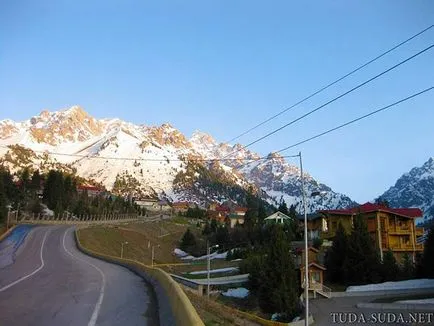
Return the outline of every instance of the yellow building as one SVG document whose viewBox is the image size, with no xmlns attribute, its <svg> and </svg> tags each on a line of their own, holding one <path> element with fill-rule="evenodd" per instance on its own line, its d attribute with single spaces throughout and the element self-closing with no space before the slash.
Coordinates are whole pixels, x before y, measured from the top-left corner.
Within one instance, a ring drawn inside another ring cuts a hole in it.
<svg viewBox="0 0 434 326">
<path fill-rule="evenodd" d="M 351 232 L 354 219 L 357 215 L 361 215 L 367 223 L 368 230 L 380 253 L 381 260 L 383 258 L 383 254 L 390 249 L 394 254 L 398 262 L 401 262 L 404 254 L 410 254 L 414 258 L 416 253 L 423 251 L 423 244 L 417 244 L 417 237 L 422 236 L 424 231 L 423 228 L 415 227 L 415 219 L 423 215 L 421 210 L 417 208 L 390 208 L 384 205 L 367 203 L 351 209 L 331 210 L 325 210 L 319 211 L 317 221 L 310 226 L 320 227 L 319 234 L 322 239 L 331 239 L 335 236 L 338 224 L 340 222 L 348 234 Z"/>
</svg>

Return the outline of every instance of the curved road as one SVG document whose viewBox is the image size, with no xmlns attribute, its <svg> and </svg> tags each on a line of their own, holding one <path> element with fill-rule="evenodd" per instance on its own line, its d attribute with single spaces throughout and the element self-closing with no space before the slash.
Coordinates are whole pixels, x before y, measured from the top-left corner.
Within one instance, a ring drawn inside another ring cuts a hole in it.
<svg viewBox="0 0 434 326">
<path fill-rule="evenodd" d="M 102 326 L 117 325 L 129 326 L 138 325 L 159 325 L 157 306 L 154 293 L 151 287 L 138 276 L 122 267 L 101 261 L 83 254 L 76 247 L 73 235 L 73 227 L 59 226 L 40 226 L 32 229 L 19 249 L 15 252 L 14 263 L 0 268 L 0 307 L 1 325 L 26 325 L 61 326 L 74 325 Z"/>
</svg>

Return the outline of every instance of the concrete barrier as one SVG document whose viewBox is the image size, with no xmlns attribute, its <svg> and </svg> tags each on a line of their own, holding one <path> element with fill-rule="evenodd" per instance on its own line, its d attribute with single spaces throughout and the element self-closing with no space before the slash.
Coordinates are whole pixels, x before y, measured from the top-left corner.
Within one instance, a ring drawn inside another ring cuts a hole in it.
<svg viewBox="0 0 434 326">
<path fill-rule="evenodd" d="M 286 323 L 275 321 L 264 319 L 256 315 L 255 315 L 242 311 L 230 307 L 226 307 L 230 310 L 235 314 L 247 319 L 265 326 L 304 326 L 305 324 L 305 319 L 303 319 L 293 322 Z M 308 325 L 310 325 L 314 324 L 314 320 L 312 316 L 313 315 L 310 315 L 308 321 Z"/>
<path fill-rule="evenodd" d="M 153 287 L 156 293 L 159 307 L 160 324 L 165 325 L 190 326 L 205 326 L 188 298 L 178 283 L 177 283 L 164 271 L 158 268 L 148 266 L 136 261 L 128 259 L 124 259 L 95 252 L 82 246 L 79 239 L 79 231 L 75 231 L 75 236 L 77 247 L 84 253 L 99 259 L 125 267 L 139 275 L 149 282 Z"/>
<path fill-rule="evenodd" d="M 11 227 L 6 231 L 2 234 L 0 236 L 0 242 L 4 240 L 16 227 L 15 225 Z"/>
</svg>

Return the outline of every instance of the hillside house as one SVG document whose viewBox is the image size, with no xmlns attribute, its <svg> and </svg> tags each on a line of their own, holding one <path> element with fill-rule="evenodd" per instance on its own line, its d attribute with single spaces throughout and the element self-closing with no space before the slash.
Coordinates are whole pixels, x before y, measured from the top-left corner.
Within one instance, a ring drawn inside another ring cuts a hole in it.
<svg viewBox="0 0 434 326">
<path fill-rule="evenodd" d="M 90 197 L 96 197 L 105 193 L 105 189 L 99 187 L 88 185 L 81 185 L 77 186 L 77 193 L 80 194 L 87 192 L 87 195 Z"/>
<path fill-rule="evenodd" d="M 133 202 L 137 205 L 142 208 L 151 209 L 153 208 L 154 209 L 158 208 L 158 198 L 144 197 L 142 198 L 133 198 Z"/>
<path fill-rule="evenodd" d="M 319 294 L 326 297 L 330 297 L 332 291 L 325 286 L 324 285 L 324 273 L 326 269 L 324 265 L 324 253 L 316 248 L 310 246 L 308 249 L 308 269 L 309 291 L 315 295 Z M 304 242 L 298 241 L 291 244 L 294 253 L 295 259 L 295 264 L 296 268 L 299 272 L 300 278 L 300 285 L 304 290 L 305 284 L 305 267 Z"/>
<path fill-rule="evenodd" d="M 228 215 L 228 216 L 230 223 L 230 227 L 233 228 L 238 224 L 244 224 L 245 220 L 244 215 L 240 215 L 234 212 L 233 212 Z"/>
<path fill-rule="evenodd" d="M 358 214 L 366 221 L 369 232 L 382 260 L 384 251 L 391 250 L 398 262 L 401 262 L 405 253 L 410 254 L 415 260 L 415 254 L 423 251 L 423 244 L 417 243 L 417 237 L 424 235 L 424 229 L 415 226 L 415 219 L 424 215 L 419 208 L 390 208 L 384 205 L 378 204 L 367 203 L 351 209 L 329 210 L 322 210 L 318 212 L 320 216 L 316 219 L 320 222 L 311 223 L 312 228 L 316 227 L 321 238 L 326 239 L 332 239 L 335 235 L 339 221 L 349 235 L 353 226 L 354 219 Z"/>
<path fill-rule="evenodd" d="M 291 221 L 293 219 L 280 211 L 278 211 L 269 216 L 264 219 L 265 222 L 268 223 L 272 222 L 273 223 L 283 224 Z"/>
<path fill-rule="evenodd" d="M 173 203 L 172 204 L 172 209 L 174 213 L 186 213 L 188 209 L 193 207 L 196 205 L 188 202 L 175 202 Z"/>
</svg>

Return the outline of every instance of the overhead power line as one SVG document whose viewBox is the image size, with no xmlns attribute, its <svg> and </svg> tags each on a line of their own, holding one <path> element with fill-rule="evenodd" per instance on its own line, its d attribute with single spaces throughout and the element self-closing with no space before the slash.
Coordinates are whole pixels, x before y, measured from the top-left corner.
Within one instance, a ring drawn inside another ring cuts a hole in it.
<svg viewBox="0 0 434 326">
<path fill-rule="evenodd" d="M 434 27 L 434 24 L 421 31 L 384 52 L 374 58 L 359 66 L 353 70 L 343 76 L 321 88 L 287 108 L 270 117 L 247 130 L 235 137 L 226 142 L 230 143 L 238 139 L 256 129 L 272 120 L 273 120 L 291 109 L 299 105 L 334 85 L 367 66 L 400 47 L 405 44 Z"/>
<path fill-rule="evenodd" d="M 434 86 L 425 89 L 393 103 L 376 110 L 369 113 L 347 122 L 331 129 L 327 130 L 316 135 L 286 147 L 276 152 L 276 153 L 280 153 L 287 150 L 295 147 L 305 143 L 323 136 L 337 130 L 364 119 L 381 112 L 396 106 L 400 104 L 416 97 L 433 90 Z"/>
<path fill-rule="evenodd" d="M 280 153 L 284 151 L 288 150 L 310 141 L 321 137 L 325 135 L 354 123 L 386 110 L 396 106 L 400 104 L 423 94 L 433 90 L 434 86 L 425 89 L 400 100 L 376 110 L 335 127 L 308 138 L 291 145 L 279 150 L 273 153 Z M 247 162 L 237 167 L 239 169 L 249 165 L 249 164 L 254 162 Z M 300 155 L 293 155 L 290 157 L 297 157 Z M 286 157 L 285 155 L 281 157 Z"/>
<path fill-rule="evenodd" d="M 389 68 L 369 79 L 361 83 L 347 91 L 321 105 L 299 117 L 274 130 L 242 147 L 244 149 L 265 139 L 287 127 L 295 123 L 316 112 L 332 103 L 345 96 L 382 76 L 404 64 L 410 61 L 420 55 L 433 48 L 434 44 L 432 44 L 422 50 Z M 223 157 L 224 158 L 231 156 L 236 151 L 234 151 Z"/>
<path fill-rule="evenodd" d="M 187 161 L 192 162 L 214 162 L 237 161 L 252 161 L 265 160 L 270 159 L 266 156 L 258 158 L 216 158 L 210 159 L 206 158 L 200 159 L 201 158 L 195 159 L 186 158 L 184 159 L 156 158 L 137 158 L 127 157 L 105 156 L 89 155 L 79 154 L 63 153 L 46 151 L 38 150 L 33 150 L 17 143 L 13 145 L 18 145 L 37 153 L 53 155 L 62 156 L 73 157 L 78 159 L 83 158 L 92 159 L 111 160 L 134 161 L 140 161 L 163 162 L 183 162 Z M 9 145 L 0 145 L 0 147 L 10 149 Z M 287 158 L 295 157 L 294 155 L 288 155 L 282 157 Z"/>
</svg>

